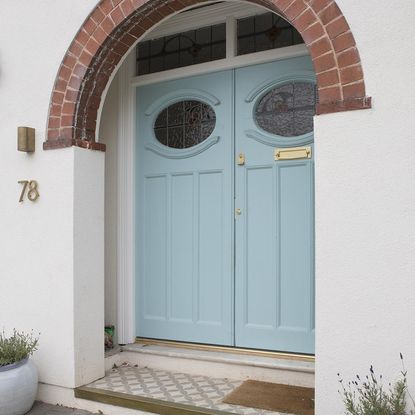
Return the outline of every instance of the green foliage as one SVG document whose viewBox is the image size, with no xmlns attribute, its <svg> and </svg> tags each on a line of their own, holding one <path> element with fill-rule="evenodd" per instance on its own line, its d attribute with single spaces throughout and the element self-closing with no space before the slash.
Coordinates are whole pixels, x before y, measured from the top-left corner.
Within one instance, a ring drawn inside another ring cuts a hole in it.
<svg viewBox="0 0 415 415">
<path fill-rule="evenodd" d="M 13 331 L 13 335 L 7 338 L 4 332 L 0 333 L 0 366 L 3 366 L 11 364 L 16 363 L 32 355 L 37 349 L 38 339 L 33 336 L 33 332 L 29 334 L 18 332 L 15 328 Z"/>
<path fill-rule="evenodd" d="M 406 405 L 407 407 L 406 397 L 408 393 L 407 386 L 407 373 L 403 364 L 403 358 L 401 353 L 401 358 L 403 370 L 401 372 L 401 378 L 392 384 L 390 382 L 386 388 L 384 387 L 382 375 L 378 376 L 371 365 L 369 373 L 363 380 L 357 374 L 355 379 L 345 384 L 339 373 L 338 375 L 341 388 L 339 392 L 341 394 L 345 408 L 345 415 L 403 415 L 414 414 L 414 411 L 406 412 Z"/>
</svg>

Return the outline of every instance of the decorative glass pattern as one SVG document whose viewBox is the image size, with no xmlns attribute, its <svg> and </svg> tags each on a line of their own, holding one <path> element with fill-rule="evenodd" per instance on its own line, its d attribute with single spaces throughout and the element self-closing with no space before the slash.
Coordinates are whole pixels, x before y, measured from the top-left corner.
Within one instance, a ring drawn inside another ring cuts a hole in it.
<svg viewBox="0 0 415 415">
<path fill-rule="evenodd" d="M 273 13 L 267 13 L 240 19 L 237 22 L 237 33 L 238 55 L 242 55 L 262 51 L 300 44 L 304 42 L 298 31 L 285 20 L 281 17 Z"/>
<path fill-rule="evenodd" d="M 292 82 L 277 87 L 271 90 L 260 99 L 255 111 L 255 118 L 259 127 L 268 132 L 277 135 L 287 137 L 293 137 L 302 135 L 313 131 L 313 118 L 317 101 L 317 90 L 316 85 L 310 82 Z"/>
<path fill-rule="evenodd" d="M 208 138 L 214 130 L 216 123 L 216 116 L 214 110 L 211 106 L 200 101 L 192 100 L 185 100 L 173 104 L 166 108 L 157 116 L 154 127 L 155 136 L 160 143 L 172 148 L 181 149 L 192 147 L 202 142 Z"/>
<path fill-rule="evenodd" d="M 136 60 L 137 64 L 136 71 L 136 75 L 143 75 L 186 66 L 222 59 L 226 57 L 226 24 L 220 24 L 201 28 L 160 38 L 139 43 L 136 50 L 137 56 Z"/>
</svg>

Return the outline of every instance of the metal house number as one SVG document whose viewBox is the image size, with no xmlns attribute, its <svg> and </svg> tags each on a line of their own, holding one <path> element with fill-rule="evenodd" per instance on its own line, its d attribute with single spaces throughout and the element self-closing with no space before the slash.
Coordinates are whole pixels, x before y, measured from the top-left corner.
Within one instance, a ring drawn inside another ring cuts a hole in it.
<svg viewBox="0 0 415 415">
<path fill-rule="evenodd" d="M 25 195 L 27 195 L 27 199 L 33 202 L 34 202 L 38 199 L 40 195 L 38 189 L 38 185 L 37 181 L 33 180 L 22 180 L 17 182 L 22 185 L 22 190 L 20 196 L 19 202 L 23 202 L 25 197 Z"/>
</svg>

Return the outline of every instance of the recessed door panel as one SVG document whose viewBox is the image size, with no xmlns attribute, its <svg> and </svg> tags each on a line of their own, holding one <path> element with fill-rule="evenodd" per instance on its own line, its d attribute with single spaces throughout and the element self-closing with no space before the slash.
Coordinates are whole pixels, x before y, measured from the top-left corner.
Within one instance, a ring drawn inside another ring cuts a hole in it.
<svg viewBox="0 0 415 415">
<path fill-rule="evenodd" d="M 193 288 L 194 282 L 193 277 L 194 273 L 193 264 L 194 252 L 196 244 L 194 242 L 195 225 L 194 218 L 195 213 L 194 204 L 194 181 L 193 174 L 173 174 L 171 178 L 171 244 L 171 269 L 168 287 L 168 291 L 170 294 L 170 320 L 192 323 L 193 315 Z"/>
<path fill-rule="evenodd" d="M 247 167 L 245 185 L 246 190 L 245 206 L 240 219 L 244 220 L 245 234 L 245 245 L 243 254 L 246 260 L 244 280 L 245 290 L 244 296 L 246 311 L 245 324 L 250 327 L 259 327 L 265 329 L 272 329 L 275 325 L 275 313 L 269 313 L 270 308 L 275 308 L 276 299 L 274 293 L 276 292 L 275 263 L 273 256 L 275 249 L 275 236 L 272 225 L 275 221 L 273 206 L 273 193 L 269 191 L 273 186 L 274 179 L 272 165 L 263 166 L 259 165 L 254 167 Z"/>
<path fill-rule="evenodd" d="M 219 326 L 221 323 L 223 313 L 224 293 L 228 292 L 226 284 L 230 283 L 224 277 L 222 264 L 230 259 L 223 257 L 225 253 L 223 249 L 224 229 L 223 224 L 227 222 L 221 207 L 223 206 L 223 197 L 229 198 L 223 193 L 224 183 L 224 173 L 221 171 L 207 171 L 199 174 L 199 205 L 200 219 L 198 222 L 199 229 L 198 244 L 200 252 L 198 252 L 197 277 L 198 313 L 198 323 Z M 227 300 L 232 307 L 232 298 Z"/>
<path fill-rule="evenodd" d="M 146 319 L 151 320 L 165 320 L 167 317 L 167 274 L 168 267 L 167 260 L 167 247 L 166 243 L 167 237 L 167 176 L 154 176 L 152 177 L 144 177 L 144 192 L 143 199 L 147 200 L 143 208 L 144 220 L 142 224 L 143 237 L 146 241 L 147 247 L 147 251 L 151 254 L 147 257 L 143 257 L 142 267 L 145 275 L 152 275 L 152 279 L 146 279 L 143 283 L 142 290 L 148 294 L 143 299 L 143 311 Z"/>
<path fill-rule="evenodd" d="M 279 320 L 278 324 L 281 329 L 296 330 L 307 332 L 313 329 L 310 311 L 313 307 L 312 292 L 313 277 L 312 270 L 313 253 L 312 249 L 313 231 L 312 227 L 313 219 L 312 215 L 313 211 L 313 185 L 312 180 L 313 174 L 311 161 L 304 162 L 291 162 L 277 165 L 278 194 L 277 199 L 277 216 L 279 231 L 279 272 L 282 277 L 279 290 L 280 294 Z"/>
</svg>

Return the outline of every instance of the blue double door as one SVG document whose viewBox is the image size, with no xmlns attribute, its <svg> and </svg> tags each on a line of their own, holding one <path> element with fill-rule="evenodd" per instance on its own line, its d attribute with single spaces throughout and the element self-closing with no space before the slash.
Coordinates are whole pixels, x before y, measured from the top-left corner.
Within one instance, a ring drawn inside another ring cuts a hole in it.
<svg viewBox="0 0 415 415">
<path fill-rule="evenodd" d="M 308 56 L 153 84 L 137 88 L 136 197 L 136 334 L 140 337 L 300 353 L 314 353 L 314 180 L 312 132 L 293 136 L 284 136 L 267 131 L 271 110 L 264 97 L 278 109 L 285 104 L 278 101 L 284 94 L 284 87 L 296 81 L 313 83 L 312 67 Z M 272 91 L 283 86 L 275 98 Z M 265 107 L 265 117 L 259 109 L 259 104 Z"/>
</svg>

